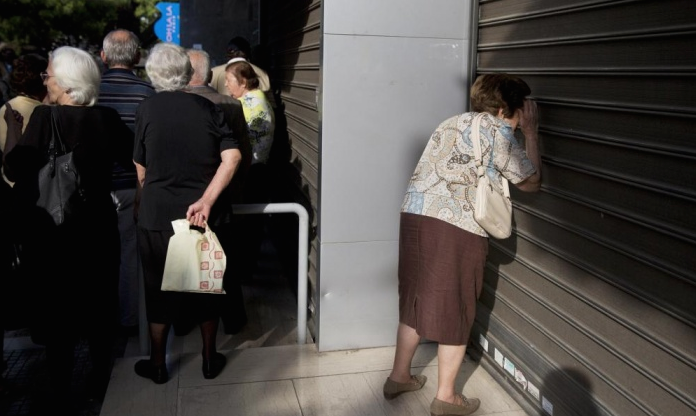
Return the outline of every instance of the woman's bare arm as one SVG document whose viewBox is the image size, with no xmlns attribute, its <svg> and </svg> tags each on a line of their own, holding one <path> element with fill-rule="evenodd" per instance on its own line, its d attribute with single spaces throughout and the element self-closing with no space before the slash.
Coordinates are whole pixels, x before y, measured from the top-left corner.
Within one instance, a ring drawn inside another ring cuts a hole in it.
<svg viewBox="0 0 696 416">
<path fill-rule="evenodd" d="M 211 182 L 206 189 L 202 197 L 188 208 L 186 215 L 187 220 L 194 226 L 205 227 L 205 224 L 210 215 L 210 211 L 215 202 L 224 189 L 228 186 L 241 161 L 241 152 L 237 149 L 230 149 L 222 151 L 221 156 L 222 160 Z"/>
</svg>

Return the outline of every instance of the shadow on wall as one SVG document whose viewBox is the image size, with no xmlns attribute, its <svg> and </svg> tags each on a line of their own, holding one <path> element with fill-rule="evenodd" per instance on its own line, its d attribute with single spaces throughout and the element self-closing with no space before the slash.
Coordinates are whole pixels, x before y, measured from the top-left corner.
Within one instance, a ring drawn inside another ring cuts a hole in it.
<svg viewBox="0 0 696 416">
<path fill-rule="evenodd" d="M 540 390 L 542 409 L 548 413 L 557 416 L 575 415 L 592 416 L 599 416 L 605 414 L 600 412 L 593 398 L 591 383 L 587 377 L 579 371 L 566 368 L 550 372 L 544 379 Z"/>
<path fill-rule="evenodd" d="M 540 415 L 569 415 L 596 416 L 597 412 L 592 403 L 588 380 L 579 372 L 572 370 L 561 370 L 534 366 L 532 371 L 527 372 L 530 368 L 530 363 L 515 359 L 520 357 L 518 348 L 526 348 L 524 335 L 519 336 L 513 332 L 521 328 L 510 329 L 507 325 L 513 322 L 523 325 L 527 316 L 521 316 L 519 320 L 507 317 L 520 313 L 518 301 L 514 296 L 519 289 L 514 267 L 505 267 L 514 263 L 517 256 L 519 242 L 517 233 L 518 225 L 513 211 L 512 223 L 513 233 L 509 238 L 500 240 L 489 237 L 489 247 L 482 289 L 477 308 L 476 318 L 469 342 L 469 349 L 475 358 L 483 360 L 492 367 L 494 373 L 510 380 L 520 394 L 517 399 L 526 399 Z M 564 413 L 569 397 L 580 397 L 585 396 L 585 406 L 591 407 L 594 411 L 575 413 Z M 526 195 L 511 184 L 510 189 L 513 205 L 521 200 L 535 198 L 535 194 Z M 476 1 L 472 9 L 474 20 L 473 30 L 479 30 L 478 23 L 479 7 Z M 516 40 L 517 33 L 507 33 L 507 39 L 499 39 L 501 45 Z M 477 65 L 470 72 L 472 76 L 471 83 L 480 75 Z M 553 395 L 549 396 L 549 392 L 564 391 L 563 396 Z M 525 143 L 522 135 L 518 132 L 516 135 L 521 144 Z M 474 55 L 471 62 L 478 65 L 479 57 Z M 522 14 L 525 7 L 519 6 L 515 12 Z M 478 34 L 474 34 L 471 39 L 479 39 Z M 539 107 L 539 114 L 543 113 L 543 108 Z M 539 408 L 544 404 L 546 412 Z M 474 51 L 478 51 L 478 45 L 475 45 Z M 544 374 L 549 375 L 540 381 Z M 556 409 L 551 410 L 555 404 Z"/>
<path fill-rule="evenodd" d="M 252 60 L 268 72 L 276 105 L 275 112 L 275 136 L 268 163 L 272 186 L 271 193 L 271 202 L 276 203 L 293 202 L 301 204 L 309 214 L 309 245 L 315 237 L 314 213 L 309 196 L 308 186 L 302 182 L 303 165 L 299 157 L 293 157 L 292 142 L 288 128 L 285 95 L 291 93 L 296 77 L 296 66 L 305 34 L 304 28 L 307 24 L 311 0 L 261 0 L 261 43 L 254 48 Z M 295 295 L 297 290 L 298 217 L 291 214 L 272 215 L 269 223 L 272 242 L 276 249 L 284 272 Z"/>
</svg>

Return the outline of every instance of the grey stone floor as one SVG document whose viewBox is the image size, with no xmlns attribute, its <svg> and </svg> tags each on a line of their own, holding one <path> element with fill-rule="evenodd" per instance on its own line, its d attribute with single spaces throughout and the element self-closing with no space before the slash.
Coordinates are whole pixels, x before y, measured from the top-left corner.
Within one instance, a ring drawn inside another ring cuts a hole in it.
<svg viewBox="0 0 696 416">
<path fill-rule="evenodd" d="M 47 392 L 47 380 L 46 359 L 44 347 L 31 343 L 28 331 L 23 330 L 5 332 L 5 347 L 3 351 L 3 359 L 7 366 L 3 374 L 2 390 L 0 392 L 0 415 L 13 416 L 43 416 L 49 413 L 54 413 L 57 409 L 44 410 L 47 408 L 44 398 Z M 91 368 L 88 349 L 86 342 L 80 342 L 75 351 L 75 362 L 72 389 L 74 393 L 73 402 L 79 416 L 99 416 L 102 399 L 92 400 L 87 399 L 84 380 Z M 128 340 L 128 336 L 120 335 L 117 341 L 114 352 L 114 358 L 123 357 L 123 351 Z"/>
<path fill-rule="evenodd" d="M 44 348 L 31 342 L 29 330 L 5 331 L 3 358 L 6 365 L 0 387 L 0 416 L 51 416 L 64 413 L 54 409 L 45 410 L 45 397 L 47 390 L 47 374 Z M 266 319 L 278 320 L 278 316 L 290 314 L 296 316 L 296 302 L 282 273 L 278 253 L 267 234 L 261 249 L 255 280 L 253 284 L 243 285 L 247 312 L 250 316 L 250 323 L 245 329 L 244 334 L 254 334 L 270 324 L 262 322 Z M 87 400 L 84 381 L 91 368 L 86 340 L 76 347 L 72 389 L 74 393 L 73 402 L 79 416 L 99 416 L 103 398 L 98 400 Z M 114 358 L 118 359 L 131 354 L 126 351 L 128 345 L 139 345 L 137 332 L 129 334 L 118 334 L 114 350 Z M 267 303 L 272 301 L 279 308 L 287 309 L 286 313 L 280 315 L 276 309 L 270 315 Z M 284 339 L 276 340 L 266 340 L 265 344 L 282 343 Z M 281 291 L 286 294 L 281 297 L 287 301 L 282 302 L 278 301 L 278 295 Z M 259 345 L 251 344 L 244 347 L 254 347 Z M 286 299 L 292 299 L 289 304 Z"/>
</svg>

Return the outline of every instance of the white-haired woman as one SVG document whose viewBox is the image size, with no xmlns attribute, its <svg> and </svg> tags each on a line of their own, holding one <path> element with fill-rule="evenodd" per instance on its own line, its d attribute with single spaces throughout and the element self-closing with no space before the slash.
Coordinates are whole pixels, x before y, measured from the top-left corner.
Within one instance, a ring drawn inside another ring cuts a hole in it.
<svg viewBox="0 0 696 416">
<path fill-rule="evenodd" d="M 69 410 L 70 389 L 75 345 L 81 336 L 88 338 L 93 369 L 92 378 L 88 384 L 96 396 L 104 393 L 109 380 L 118 303 L 119 242 L 116 213 L 110 196 L 112 167 L 115 162 L 126 163 L 132 158 L 133 134 L 121 120 L 117 112 L 110 108 L 96 106 L 101 73 L 94 57 L 80 49 L 64 46 L 50 53 L 47 69 L 41 74 L 47 89 L 47 100 L 53 105 L 41 105 L 35 108 L 23 133 L 19 121 L 10 107 L 5 115 L 9 134 L 19 138 L 17 144 L 5 157 L 5 174 L 13 181 L 22 210 L 24 262 L 34 280 L 26 283 L 36 294 L 35 318 L 32 325 L 32 337 L 45 343 L 49 369 L 51 405 Z M 76 216 L 58 226 L 37 205 L 37 172 L 46 164 L 51 132 L 52 111 L 57 119 L 61 138 L 68 151 L 73 151 L 75 165 L 79 172 L 84 193 L 83 206 Z"/>
<path fill-rule="evenodd" d="M 157 93 L 143 101 L 138 108 L 136 116 L 134 157 L 140 190 L 136 203 L 138 220 L 138 242 L 144 274 L 147 315 L 151 339 L 150 358 L 136 362 L 135 373 L 160 385 L 168 380 L 166 361 L 167 339 L 172 324 L 190 320 L 200 325 L 203 346 L 202 353 L 202 373 L 206 379 L 215 378 L 225 366 L 226 358 L 216 350 L 216 336 L 224 295 L 167 292 L 160 291 L 169 239 L 174 234 L 171 221 L 186 217 L 193 226 L 205 227 L 206 223 L 216 232 L 222 245 L 226 249 L 231 219 L 231 196 L 229 184 L 241 159 L 238 141 L 226 123 L 224 113 L 207 98 L 184 91 L 193 73 L 189 58 L 185 50 L 176 44 L 162 43 L 153 46 L 146 63 L 146 71 Z"/>
</svg>

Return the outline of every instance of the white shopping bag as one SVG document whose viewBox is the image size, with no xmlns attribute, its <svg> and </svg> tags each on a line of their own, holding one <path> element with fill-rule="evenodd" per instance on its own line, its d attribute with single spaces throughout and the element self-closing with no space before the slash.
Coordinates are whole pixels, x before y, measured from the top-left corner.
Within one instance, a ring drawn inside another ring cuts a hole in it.
<svg viewBox="0 0 696 416">
<path fill-rule="evenodd" d="M 207 225 L 204 233 L 191 229 L 188 220 L 180 219 L 171 222 L 175 233 L 171 238 L 169 242 L 161 290 L 166 291 L 224 294 L 223 283 L 223 277 L 226 267 L 226 256 L 215 234 Z"/>
</svg>

